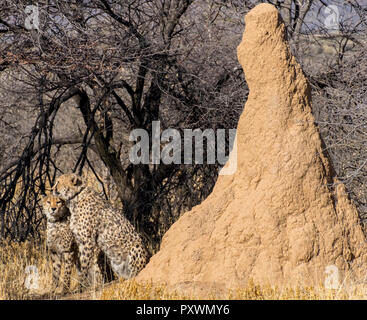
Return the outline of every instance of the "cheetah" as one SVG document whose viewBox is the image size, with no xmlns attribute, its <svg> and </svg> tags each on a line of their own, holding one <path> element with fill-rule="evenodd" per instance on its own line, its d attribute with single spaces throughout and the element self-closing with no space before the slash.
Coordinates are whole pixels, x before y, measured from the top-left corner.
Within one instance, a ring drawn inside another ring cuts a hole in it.
<svg viewBox="0 0 367 320">
<path fill-rule="evenodd" d="M 107 257 L 111 265 L 113 271 L 121 278 L 129 279 L 137 275 L 146 264 L 148 260 L 148 252 L 141 237 L 133 226 L 121 212 L 113 208 L 111 204 L 90 188 L 86 186 L 81 177 L 75 174 L 64 174 L 57 179 L 53 187 L 54 194 L 65 200 L 71 212 L 70 227 L 77 242 L 80 253 L 81 281 L 81 287 L 85 280 L 88 271 L 98 249 L 102 250 Z"/>
<path fill-rule="evenodd" d="M 46 232 L 47 238 L 46 243 L 51 256 L 52 264 L 52 280 L 53 288 L 55 291 L 59 283 L 61 267 L 61 262 L 63 261 L 65 265 L 63 287 L 63 291 L 66 291 L 70 289 L 70 282 L 71 272 L 73 264 L 76 264 L 78 270 L 78 249 L 72 233 L 69 226 L 70 213 L 64 202 L 61 198 L 52 195 L 48 195 L 42 198 L 41 203 L 43 208 L 43 212 L 47 219 L 47 228 Z"/>
<path fill-rule="evenodd" d="M 63 287 L 63 292 L 70 291 L 70 281 L 72 268 L 75 264 L 77 271 L 80 275 L 80 269 L 79 252 L 77 244 L 70 228 L 70 212 L 65 203 L 61 198 L 53 195 L 46 195 L 41 201 L 43 208 L 43 212 L 47 219 L 47 226 L 46 235 L 47 237 L 46 244 L 50 252 L 52 263 L 52 279 L 53 291 L 58 287 L 61 270 L 61 261 L 65 264 Z M 113 278 L 110 274 L 110 266 L 106 263 L 104 254 L 99 252 L 97 261 L 93 263 L 93 267 L 88 274 L 88 281 L 97 285 L 102 283 L 113 280 Z"/>
</svg>

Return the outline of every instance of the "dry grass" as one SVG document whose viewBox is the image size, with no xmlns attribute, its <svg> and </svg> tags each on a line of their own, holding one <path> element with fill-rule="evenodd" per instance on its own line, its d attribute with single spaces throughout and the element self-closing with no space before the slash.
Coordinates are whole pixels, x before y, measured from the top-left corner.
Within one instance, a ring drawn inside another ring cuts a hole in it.
<svg viewBox="0 0 367 320">
<path fill-rule="evenodd" d="M 174 291 L 170 291 L 163 285 L 154 285 L 151 283 L 138 283 L 133 280 L 128 281 L 121 281 L 104 289 L 99 299 L 114 300 L 170 300 L 205 299 L 213 300 L 217 299 L 232 300 L 347 300 L 366 299 L 366 290 L 361 285 L 354 288 L 336 290 L 326 289 L 321 286 L 319 288 L 309 287 L 299 287 L 280 290 L 278 288 L 270 286 L 260 286 L 250 282 L 247 287 L 235 290 L 231 290 L 219 296 L 210 293 L 208 296 L 193 296 L 180 294 Z"/>
<path fill-rule="evenodd" d="M 0 247 L 0 300 L 9 299 L 90 299 L 118 300 L 120 299 L 129 300 L 144 300 L 148 299 L 161 300 L 168 300 L 173 299 L 177 300 L 196 299 L 214 299 L 217 297 L 210 294 L 204 297 L 200 297 L 180 294 L 174 291 L 168 289 L 162 285 L 154 285 L 151 283 L 138 283 L 134 280 L 126 281 L 121 280 L 105 286 L 105 288 L 91 289 L 80 295 L 75 294 L 67 296 L 61 296 L 61 288 L 57 291 L 56 295 L 51 293 L 52 269 L 48 256 L 44 240 L 38 243 L 28 241 L 23 243 L 17 243 L 1 242 Z M 342 288 L 339 290 L 329 290 L 322 287 L 317 288 L 309 287 L 280 290 L 278 288 L 270 286 L 259 286 L 250 282 L 246 288 L 225 292 L 220 298 L 222 299 L 247 300 L 265 300 L 269 299 L 278 300 L 290 299 L 305 300 L 366 299 L 366 287 L 360 285 L 353 288 Z M 38 273 L 38 289 L 27 290 L 26 286 L 28 273 L 26 273 L 30 266 L 36 266 Z M 76 288 L 78 284 L 76 273 L 74 269 L 72 276 L 72 288 Z"/>
<path fill-rule="evenodd" d="M 21 243 L 3 241 L 0 244 L 0 300 L 29 299 L 52 299 L 61 293 L 61 287 L 55 293 L 51 293 L 52 275 L 52 265 L 47 252 L 45 241 L 41 241 L 37 243 L 32 241 L 28 241 Z M 72 287 L 77 287 L 77 279 L 75 269 L 72 275 Z"/>
<path fill-rule="evenodd" d="M 134 280 L 125 281 L 121 279 L 120 281 L 104 289 L 100 297 L 101 300 L 180 300 L 195 299 L 195 296 L 183 295 L 173 291 L 169 291 L 164 285 L 154 285 L 151 283 L 139 283 Z"/>
<path fill-rule="evenodd" d="M 36 266 L 40 274 L 46 274 L 50 272 L 51 268 L 44 257 L 45 253 L 45 249 L 43 245 L 36 246 L 34 243 L 30 242 L 19 243 L 3 241 L 0 248 L 0 272 L 1 276 L 0 281 L 0 299 L 25 299 L 29 298 L 29 292 L 25 286 L 27 267 L 32 266 Z"/>
</svg>

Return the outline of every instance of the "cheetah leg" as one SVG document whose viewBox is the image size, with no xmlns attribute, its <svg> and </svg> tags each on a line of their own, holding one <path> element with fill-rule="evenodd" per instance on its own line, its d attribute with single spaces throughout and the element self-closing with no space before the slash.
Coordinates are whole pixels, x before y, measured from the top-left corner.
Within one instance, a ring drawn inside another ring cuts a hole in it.
<svg viewBox="0 0 367 320">
<path fill-rule="evenodd" d="M 129 272 L 127 276 L 128 276 L 128 279 L 136 276 L 146 264 L 145 255 L 140 250 L 138 251 L 131 250 L 129 253 L 128 258 L 128 268 L 127 268 Z"/>
<path fill-rule="evenodd" d="M 132 248 L 129 252 L 127 260 L 127 271 L 126 278 L 129 279 L 133 277 L 137 276 L 138 273 L 143 269 L 147 262 L 147 254 L 144 248 L 140 247 L 141 246 L 137 246 Z"/>
<path fill-rule="evenodd" d="M 108 259 L 106 254 L 101 250 L 100 250 L 98 258 L 98 265 L 102 275 L 102 284 L 110 282 L 116 279 L 116 277 L 113 270 L 112 269 L 110 262 Z"/>
<path fill-rule="evenodd" d="M 83 290 L 88 284 L 88 273 L 90 269 L 91 265 L 93 261 L 93 247 L 94 247 L 93 243 L 94 242 L 89 239 L 83 243 L 84 244 L 79 245 L 80 257 L 80 278 L 79 291 L 83 291 Z"/>
<path fill-rule="evenodd" d="M 80 258 L 80 254 L 79 250 L 76 252 L 74 252 L 74 260 L 76 267 L 77 273 L 80 279 L 81 275 L 81 269 Z"/>
<path fill-rule="evenodd" d="M 89 271 L 90 281 L 93 286 L 94 288 L 103 284 L 103 277 L 98 258 L 99 260 L 100 250 L 99 248 L 95 248 L 93 251 L 93 259 L 91 267 Z"/>
<path fill-rule="evenodd" d="M 52 269 L 52 283 L 53 291 L 56 290 L 57 286 L 58 286 L 61 268 L 61 260 L 59 256 L 56 252 L 52 251 L 51 250 Z"/>
<path fill-rule="evenodd" d="M 74 258 L 72 252 L 65 252 L 64 255 L 65 270 L 64 271 L 64 279 L 63 292 L 65 292 L 70 291 L 70 282 L 72 267 Z"/>
</svg>

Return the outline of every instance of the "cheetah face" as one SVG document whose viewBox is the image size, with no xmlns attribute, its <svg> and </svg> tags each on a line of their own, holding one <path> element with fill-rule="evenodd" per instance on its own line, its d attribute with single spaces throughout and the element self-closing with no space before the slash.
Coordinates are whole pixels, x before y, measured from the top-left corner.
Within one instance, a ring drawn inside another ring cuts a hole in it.
<svg viewBox="0 0 367 320">
<path fill-rule="evenodd" d="M 68 214 L 68 210 L 66 206 L 64 201 L 60 198 L 56 196 L 52 195 L 49 195 L 44 197 L 41 201 L 41 203 L 43 207 L 43 212 L 46 216 L 48 221 L 52 222 L 56 222 L 64 217 Z"/>
<path fill-rule="evenodd" d="M 80 176 L 77 175 L 73 173 L 71 174 L 66 174 L 62 175 L 57 179 L 55 184 L 52 189 L 53 190 L 53 194 L 60 197 L 61 198 L 66 201 L 70 200 L 72 198 L 84 188 L 84 184 Z"/>
</svg>

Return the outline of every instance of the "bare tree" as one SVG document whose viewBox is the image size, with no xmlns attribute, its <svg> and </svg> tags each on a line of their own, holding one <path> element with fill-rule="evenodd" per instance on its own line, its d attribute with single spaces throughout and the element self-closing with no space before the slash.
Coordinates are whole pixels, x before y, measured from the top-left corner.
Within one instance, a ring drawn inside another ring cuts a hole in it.
<svg viewBox="0 0 367 320">
<path fill-rule="evenodd" d="M 47 185 L 52 184 L 60 168 L 55 164 L 61 145 L 78 145 L 79 154 L 70 169 L 80 173 L 86 165 L 97 172 L 89 158 L 97 156 L 109 170 L 128 218 L 154 243 L 158 244 L 163 233 L 182 211 L 190 208 L 209 194 L 216 178 L 219 165 L 134 165 L 127 160 L 130 148 L 128 137 L 132 129 L 142 128 L 151 134 L 152 121 L 159 120 L 162 128 L 234 128 L 246 94 L 243 77 L 235 58 L 235 42 L 226 47 L 226 34 L 221 5 L 204 1 L 196 3 L 192 0 L 132 1 L 39 1 L 40 30 L 25 30 L 19 21 L 24 21 L 26 1 L 15 4 L 6 3 L 0 19 L 5 37 L 1 44 L 6 48 L 0 64 L 9 72 L 13 88 L 12 95 L 20 95 L 18 88 L 30 98 L 26 107 L 36 115 L 29 135 L 20 144 L 20 156 L 3 163 L 0 178 L 2 186 L 1 200 L 2 235 L 23 238 L 35 232 L 36 225 L 34 210 L 37 204 L 38 194 L 45 191 Z M 75 121 L 76 130 L 54 137 L 54 131 L 58 124 L 58 115 L 69 102 L 79 113 L 83 123 Z M 22 219 L 29 209 L 29 222 Z M 15 197 L 20 182 L 21 193 Z M 6 92 L 12 90 L 4 84 Z"/>
</svg>

